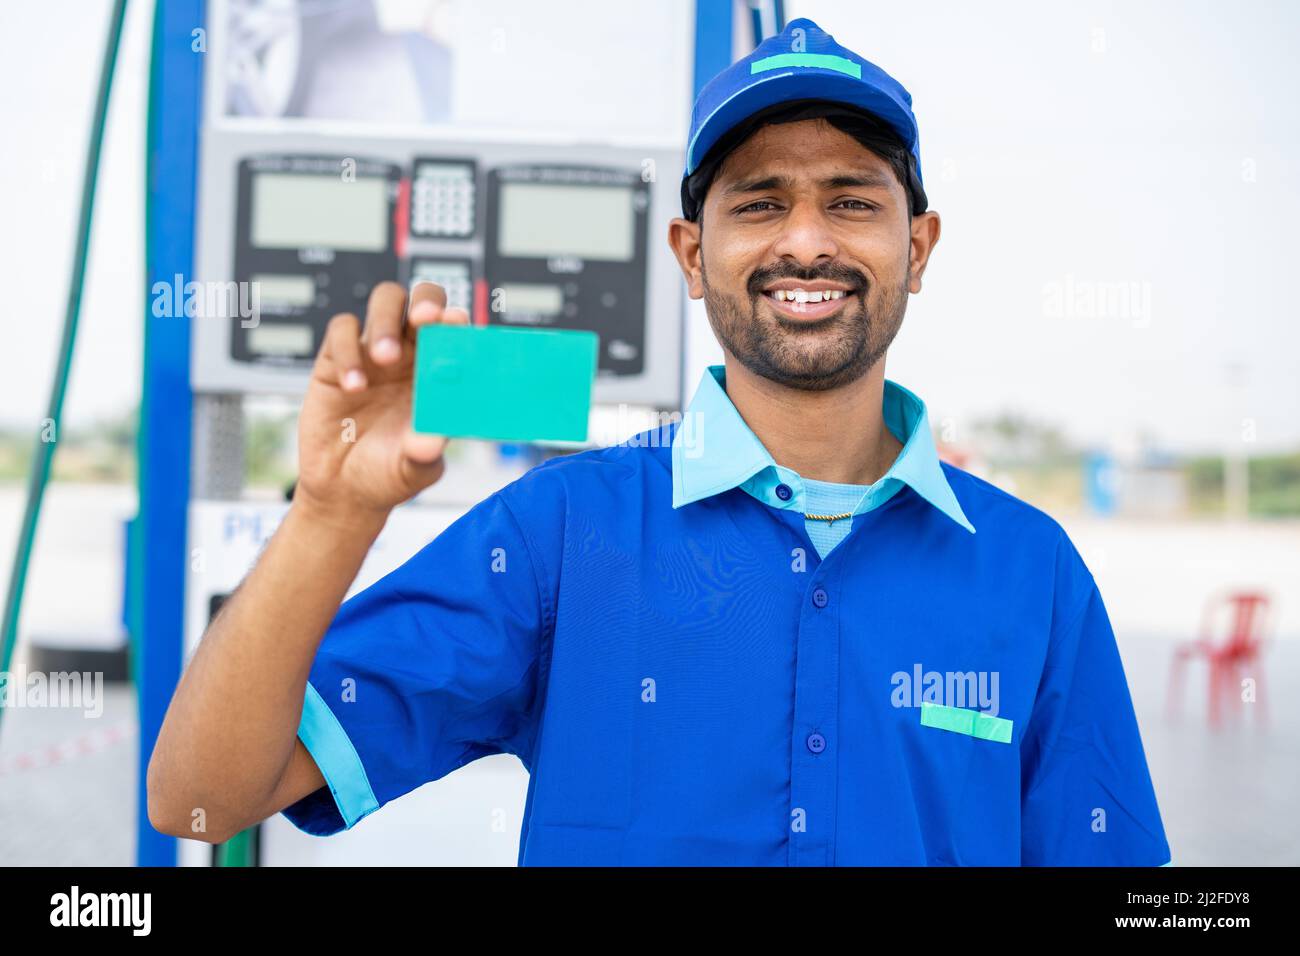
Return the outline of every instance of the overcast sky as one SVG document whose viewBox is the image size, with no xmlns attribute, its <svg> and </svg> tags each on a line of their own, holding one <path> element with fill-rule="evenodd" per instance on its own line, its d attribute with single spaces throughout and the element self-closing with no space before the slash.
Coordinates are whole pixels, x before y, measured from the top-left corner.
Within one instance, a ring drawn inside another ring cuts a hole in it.
<svg viewBox="0 0 1300 956">
<path fill-rule="evenodd" d="M 887 373 L 925 398 L 933 421 L 961 428 L 975 418 L 1011 410 L 1055 423 L 1077 440 L 1124 448 L 1143 432 L 1173 451 L 1216 449 L 1235 443 L 1251 421 L 1259 451 L 1300 443 L 1300 319 L 1290 285 L 1295 274 L 1300 185 L 1296 4 L 1282 2 L 880 3 L 790 1 L 787 17 L 806 16 L 897 77 L 910 90 L 921 129 L 923 172 L 931 204 L 944 217 L 941 241 L 888 360 Z M 43 414 L 64 306 L 84 142 L 109 0 L 46 0 L 0 5 L 0 110 L 7 172 L 0 194 L 0 262 L 5 287 L 0 422 L 30 426 Z M 640 123 L 647 133 L 684 138 L 689 117 L 690 3 L 676 0 L 628 29 L 648 5 L 502 2 L 463 5 L 456 105 L 466 121 L 484 124 L 524 115 L 532 126 L 598 132 L 615 122 Z M 138 398 L 141 315 L 141 226 L 148 3 L 134 1 L 114 97 L 78 357 L 67 411 L 73 426 L 126 409 Z M 565 44 L 611 77 L 607 102 L 577 104 L 542 83 L 530 56 L 515 57 L 518 73 L 486 73 L 474 46 L 496 22 L 519 51 L 551 56 L 536 40 Z M 700 312 L 691 313 L 689 394 L 703 366 L 719 357 Z M 1242 367 L 1235 389 L 1227 369 Z"/>
</svg>

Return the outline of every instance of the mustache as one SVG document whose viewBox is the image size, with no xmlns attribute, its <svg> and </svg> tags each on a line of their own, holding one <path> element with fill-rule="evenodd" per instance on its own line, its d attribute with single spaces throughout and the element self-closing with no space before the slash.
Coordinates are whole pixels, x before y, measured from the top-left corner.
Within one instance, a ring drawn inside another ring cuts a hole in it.
<svg viewBox="0 0 1300 956">
<path fill-rule="evenodd" d="M 775 281 L 786 279 L 809 282 L 823 280 L 849 286 L 853 295 L 868 289 L 868 282 L 862 274 L 847 267 L 832 266 L 820 269 L 807 269 L 772 267 L 757 270 L 751 274 L 748 284 L 751 295 L 760 295 L 764 287 Z"/>
</svg>

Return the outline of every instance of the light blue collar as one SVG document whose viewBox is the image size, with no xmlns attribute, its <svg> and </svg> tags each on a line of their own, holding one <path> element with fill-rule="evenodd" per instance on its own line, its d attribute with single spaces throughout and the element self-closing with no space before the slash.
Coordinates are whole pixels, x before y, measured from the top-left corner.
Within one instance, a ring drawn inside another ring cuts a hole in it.
<svg viewBox="0 0 1300 956">
<path fill-rule="evenodd" d="M 672 440 L 673 508 L 739 487 L 774 508 L 805 511 L 805 489 L 803 480 L 796 472 L 777 464 L 740 415 L 725 391 L 725 365 L 709 366 Z M 885 424 L 904 447 L 886 474 L 868 488 L 854 514 L 862 513 L 884 502 L 904 483 L 968 531 L 976 532 L 963 512 L 941 468 L 924 403 L 913 392 L 885 378 L 882 410 Z"/>
</svg>

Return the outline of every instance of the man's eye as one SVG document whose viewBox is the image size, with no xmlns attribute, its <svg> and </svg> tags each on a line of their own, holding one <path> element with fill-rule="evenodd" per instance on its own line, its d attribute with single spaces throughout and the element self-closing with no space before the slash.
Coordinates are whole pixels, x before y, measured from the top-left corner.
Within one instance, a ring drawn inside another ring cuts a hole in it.
<svg viewBox="0 0 1300 956">
<path fill-rule="evenodd" d="M 775 208 L 774 204 L 769 201 L 764 200 L 760 200 L 747 205 L 736 211 L 739 213 L 743 213 L 753 211 L 766 211 L 757 208 L 761 206 L 765 206 Z"/>
<path fill-rule="evenodd" d="M 859 199 L 845 199 L 839 204 L 848 203 L 856 204 L 853 208 L 865 210 L 873 210 L 877 207 L 873 204 Z"/>
</svg>

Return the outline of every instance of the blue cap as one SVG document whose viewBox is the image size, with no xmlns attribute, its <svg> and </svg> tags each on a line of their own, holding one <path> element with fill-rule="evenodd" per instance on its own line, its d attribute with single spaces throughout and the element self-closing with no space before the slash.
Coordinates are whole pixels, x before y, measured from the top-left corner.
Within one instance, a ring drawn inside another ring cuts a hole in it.
<svg viewBox="0 0 1300 956">
<path fill-rule="evenodd" d="M 920 183 L 919 131 L 911 106 L 911 96 L 903 86 L 877 66 L 838 44 L 811 19 L 799 18 L 790 22 L 781 33 L 765 40 L 754 51 L 715 76 L 701 92 L 694 105 L 683 181 L 697 170 L 709 151 L 727 132 L 761 110 L 791 101 L 814 99 L 847 105 L 872 113 L 895 132 L 913 156 L 915 176 Z"/>
</svg>

